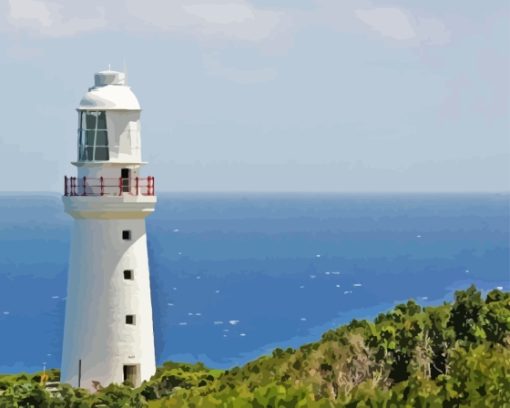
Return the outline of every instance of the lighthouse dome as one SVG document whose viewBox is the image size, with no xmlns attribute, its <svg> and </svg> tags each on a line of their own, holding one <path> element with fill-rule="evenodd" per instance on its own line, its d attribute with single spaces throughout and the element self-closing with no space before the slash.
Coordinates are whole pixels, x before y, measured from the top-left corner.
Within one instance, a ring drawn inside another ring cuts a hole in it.
<svg viewBox="0 0 510 408">
<path fill-rule="evenodd" d="M 80 102 L 78 110 L 140 110 L 140 106 L 137 98 L 125 82 L 125 73 L 108 70 L 99 72 L 95 74 L 95 84 L 84 96 Z"/>
</svg>

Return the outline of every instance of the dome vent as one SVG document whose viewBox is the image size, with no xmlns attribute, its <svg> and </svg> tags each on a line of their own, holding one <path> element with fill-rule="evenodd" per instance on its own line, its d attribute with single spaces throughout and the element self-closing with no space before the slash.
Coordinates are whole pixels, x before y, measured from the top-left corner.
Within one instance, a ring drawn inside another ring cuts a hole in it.
<svg viewBox="0 0 510 408">
<path fill-rule="evenodd" d="M 102 71 L 95 74 L 95 87 L 100 87 L 110 85 L 125 85 L 125 74 L 122 72 L 108 70 L 106 71 Z"/>
</svg>

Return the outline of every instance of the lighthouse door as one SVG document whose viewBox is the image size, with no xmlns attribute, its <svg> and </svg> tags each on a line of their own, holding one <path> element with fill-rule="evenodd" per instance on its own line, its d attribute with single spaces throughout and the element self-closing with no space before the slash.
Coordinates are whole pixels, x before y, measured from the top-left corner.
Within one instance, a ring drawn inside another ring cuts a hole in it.
<svg viewBox="0 0 510 408">
<path fill-rule="evenodd" d="M 122 169 L 121 170 L 122 192 L 130 192 L 130 169 L 124 168 Z"/>
<path fill-rule="evenodd" d="M 123 378 L 124 382 L 128 382 L 129 383 L 133 386 L 137 387 L 140 383 L 139 378 L 139 365 L 124 365 L 123 368 Z"/>
</svg>

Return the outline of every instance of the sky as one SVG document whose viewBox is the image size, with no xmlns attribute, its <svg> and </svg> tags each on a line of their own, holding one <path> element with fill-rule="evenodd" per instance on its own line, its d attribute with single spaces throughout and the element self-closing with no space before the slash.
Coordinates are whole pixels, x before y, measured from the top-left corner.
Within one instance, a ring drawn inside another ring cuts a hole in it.
<svg viewBox="0 0 510 408">
<path fill-rule="evenodd" d="M 75 110 L 93 80 L 93 73 L 108 68 L 128 71 L 128 82 L 142 104 L 142 135 L 143 159 L 149 162 L 143 173 L 155 176 L 158 191 L 456 192 L 510 190 L 510 3 L 506 1 L 480 1 L 250 0 L 87 0 L 0 0 L 0 65 L 2 80 L 0 149 L 1 191 L 62 191 L 64 175 L 75 175 L 77 114 Z"/>
</svg>

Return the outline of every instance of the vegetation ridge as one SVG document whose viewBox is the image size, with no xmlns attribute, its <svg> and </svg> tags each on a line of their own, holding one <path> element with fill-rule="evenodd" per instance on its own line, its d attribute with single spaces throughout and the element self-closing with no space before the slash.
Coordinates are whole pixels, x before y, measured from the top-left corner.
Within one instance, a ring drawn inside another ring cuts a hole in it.
<svg viewBox="0 0 510 408">
<path fill-rule="evenodd" d="M 152 378 L 136 389 L 127 384 L 107 386 L 94 394 L 59 383 L 50 393 L 41 380 L 41 374 L 0 376 L 0 408 L 31 407 L 66 407 L 77 408 L 100 407 L 197 407 L 247 408 L 252 407 L 463 407 L 510 407 L 510 293 L 496 289 L 489 292 L 484 299 L 480 291 L 473 286 L 455 293 L 455 302 L 433 307 L 422 307 L 411 300 L 377 316 L 374 321 L 358 320 L 324 333 L 320 341 L 304 345 L 297 349 L 275 349 L 271 355 L 263 356 L 242 366 L 226 370 L 209 369 L 200 363 L 192 364 L 169 362 L 163 364 Z M 49 370 L 49 381 L 58 380 L 58 370 Z"/>
</svg>

